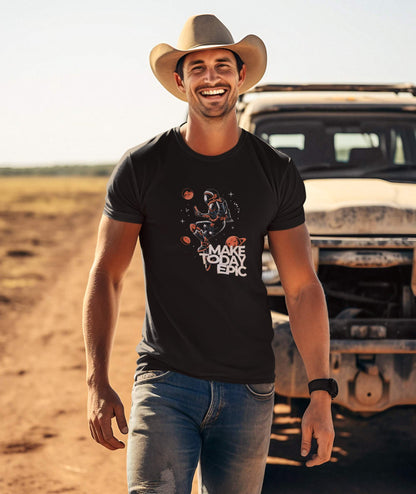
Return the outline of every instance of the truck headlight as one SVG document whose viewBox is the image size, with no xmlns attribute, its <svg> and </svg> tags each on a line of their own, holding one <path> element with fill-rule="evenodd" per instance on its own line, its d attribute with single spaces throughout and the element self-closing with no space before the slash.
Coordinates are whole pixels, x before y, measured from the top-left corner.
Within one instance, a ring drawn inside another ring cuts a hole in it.
<svg viewBox="0 0 416 494">
<path fill-rule="evenodd" d="M 264 284 L 269 285 L 274 284 L 280 281 L 280 277 L 273 258 L 269 251 L 264 251 L 262 255 L 262 279 Z"/>
</svg>

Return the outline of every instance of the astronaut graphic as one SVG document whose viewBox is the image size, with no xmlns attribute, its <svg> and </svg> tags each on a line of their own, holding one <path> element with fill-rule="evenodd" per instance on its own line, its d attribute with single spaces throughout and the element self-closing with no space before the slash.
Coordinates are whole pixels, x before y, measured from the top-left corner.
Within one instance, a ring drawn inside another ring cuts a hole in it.
<svg viewBox="0 0 416 494">
<path fill-rule="evenodd" d="M 206 188 L 203 194 L 203 199 L 207 209 L 201 212 L 195 203 L 196 197 L 193 189 L 188 187 L 182 190 L 182 198 L 186 201 L 186 205 L 181 209 L 181 217 L 180 222 L 184 227 L 187 223 L 191 232 L 200 245 L 196 246 L 189 236 L 185 234 L 179 238 L 182 245 L 195 249 L 206 271 L 210 271 L 211 267 L 220 275 L 243 277 L 247 276 L 245 263 L 246 259 L 246 238 L 237 236 L 236 232 L 240 218 L 240 209 L 232 191 L 227 193 L 232 210 L 223 195 L 213 188 Z M 192 217 L 201 218 L 198 222 Z M 230 211 L 233 210 L 233 218 Z"/>
<path fill-rule="evenodd" d="M 198 221 L 190 225 L 190 229 L 193 234 L 201 243 L 197 250 L 199 253 L 207 250 L 211 244 L 211 239 L 223 231 L 226 226 L 226 224 L 233 221 L 226 200 L 221 197 L 216 189 L 211 188 L 204 191 L 204 201 L 208 208 L 206 213 L 201 212 L 195 205 L 194 210 L 195 216 L 206 219 L 203 221 Z"/>
</svg>

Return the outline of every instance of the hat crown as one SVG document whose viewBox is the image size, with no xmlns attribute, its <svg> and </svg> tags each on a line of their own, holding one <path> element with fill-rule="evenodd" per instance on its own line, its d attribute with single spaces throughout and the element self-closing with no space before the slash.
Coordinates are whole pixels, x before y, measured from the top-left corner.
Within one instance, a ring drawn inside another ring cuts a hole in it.
<svg viewBox="0 0 416 494">
<path fill-rule="evenodd" d="M 230 32 L 226 27 L 216 16 L 208 14 L 197 15 L 190 18 L 186 21 L 178 40 L 178 48 L 181 50 L 188 50 L 199 46 L 214 45 L 222 45 L 233 44 L 234 40 Z"/>
</svg>

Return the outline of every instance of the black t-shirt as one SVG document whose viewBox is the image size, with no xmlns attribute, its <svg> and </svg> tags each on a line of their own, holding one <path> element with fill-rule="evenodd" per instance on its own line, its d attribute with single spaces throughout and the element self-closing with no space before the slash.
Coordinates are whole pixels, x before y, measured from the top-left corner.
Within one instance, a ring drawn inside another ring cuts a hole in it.
<svg viewBox="0 0 416 494">
<path fill-rule="evenodd" d="M 273 334 L 265 287 L 261 279 L 264 238 L 267 231 L 293 228 L 304 222 L 303 204 L 305 199 L 304 185 L 292 160 L 274 149 L 255 136 L 243 130 L 236 146 L 224 154 L 213 156 L 200 155 L 189 148 L 180 135 L 179 128 L 174 128 L 127 152 L 114 171 L 109 183 L 104 213 L 115 220 L 142 224 L 140 238 L 145 270 L 147 303 L 142 338 L 138 346 L 139 365 L 145 368 L 174 370 L 195 377 L 220 381 L 242 383 L 272 382 L 274 378 L 274 357 L 271 345 Z"/>
</svg>

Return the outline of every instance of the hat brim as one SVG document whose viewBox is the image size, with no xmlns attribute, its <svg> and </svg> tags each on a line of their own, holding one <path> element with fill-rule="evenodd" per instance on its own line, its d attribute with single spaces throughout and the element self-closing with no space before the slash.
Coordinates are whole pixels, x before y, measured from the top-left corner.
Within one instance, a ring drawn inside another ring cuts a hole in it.
<svg viewBox="0 0 416 494">
<path fill-rule="evenodd" d="M 178 88 L 174 77 L 174 73 L 178 60 L 185 55 L 193 52 L 210 49 L 217 49 L 221 48 L 231 50 L 237 53 L 243 61 L 247 68 L 245 80 L 239 89 L 239 94 L 246 92 L 258 82 L 262 77 L 266 69 L 267 61 L 267 53 L 266 48 L 262 40 L 255 35 L 248 35 L 239 42 L 231 44 L 209 45 L 197 46 L 188 50 L 179 50 L 167 44 L 163 43 L 156 46 L 152 49 L 149 59 L 152 70 L 154 74 L 161 84 L 172 94 L 183 101 L 187 101 L 186 96 Z"/>
</svg>

